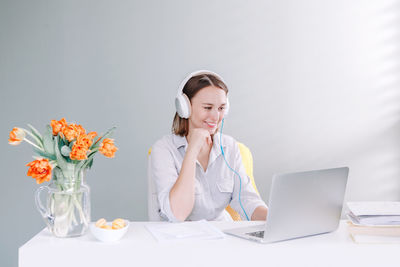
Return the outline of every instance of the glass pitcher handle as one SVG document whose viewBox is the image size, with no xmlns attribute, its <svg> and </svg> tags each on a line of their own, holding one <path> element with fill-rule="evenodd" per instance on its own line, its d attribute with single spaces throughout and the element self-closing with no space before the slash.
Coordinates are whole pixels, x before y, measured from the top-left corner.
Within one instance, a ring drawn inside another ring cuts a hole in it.
<svg viewBox="0 0 400 267">
<path fill-rule="evenodd" d="M 49 190 L 48 186 L 42 186 L 38 188 L 35 193 L 35 203 L 37 208 L 42 215 L 43 217 L 47 217 L 48 215 L 47 209 L 42 205 L 42 200 L 41 202 L 40 196 L 41 192 L 46 189 L 47 190 Z"/>
</svg>

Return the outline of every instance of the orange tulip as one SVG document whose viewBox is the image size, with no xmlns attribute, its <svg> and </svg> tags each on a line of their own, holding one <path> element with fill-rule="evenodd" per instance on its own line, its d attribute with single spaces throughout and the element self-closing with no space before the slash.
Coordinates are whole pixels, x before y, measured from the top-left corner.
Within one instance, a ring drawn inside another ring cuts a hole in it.
<svg viewBox="0 0 400 267">
<path fill-rule="evenodd" d="M 14 145 L 19 145 L 25 138 L 26 134 L 23 129 L 15 127 L 14 127 L 10 133 L 9 136 L 9 144 Z"/>
<path fill-rule="evenodd" d="M 51 177 L 52 170 L 52 166 L 50 164 L 48 159 L 37 159 L 25 165 L 30 167 L 28 170 L 27 175 L 32 177 L 32 178 L 36 179 L 37 184 L 41 184 L 45 181 L 50 181 Z"/>
<path fill-rule="evenodd" d="M 114 140 L 109 138 L 105 138 L 107 139 L 104 139 L 99 148 L 100 153 L 101 153 L 107 157 L 112 158 L 115 156 L 115 152 L 119 149 L 114 145 Z"/>
<path fill-rule="evenodd" d="M 68 126 L 64 127 L 62 132 L 66 139 L 70 142 L 77 138 L 78 134 L 78 130 L 75 124 L 69 124 Z"/>
<path fill-rule="evenodd" d="M 89 132 L 88 135 L 92 140 L 97 136 L 97 133 L 95 132 Z"/>
<path fill-rule="evenodd" d="M 59 121 L 53 120 L 51 120 L 51 126 L 53 131 L 53 135 L 56 136 L 61 132 L 62 134 L 63 128 L 67 126 L 67 122 L 66 122 L 65 118 L 63 118 Z"/>
<path fill-rule="evenodd" d="M 85 134 L 86 134 L 86 130 L 80 125 L 73 124 L 76 128 L 78 135 Z"/>
<path fill-rule="evenodd" d="M 73 160 L 83 160 L 87 159 L 87 155 L 88 147 L 85 145 L 87 144 L 81 143 L 75 142 L 75 143 L 72 147 L 70 154 L 70 158 Z"/>
<path fill-rule="evenodd" d="M 84 146 L 89 149 L 89 148 L 93 143 L 93 138 L 98 134 L 95 132 L 91 132 L 88 134 L 83 134 L 79 135 L 77 139 L 76 138 L 76 143 L 78 143 L 80 145 Z"/>
</svg>

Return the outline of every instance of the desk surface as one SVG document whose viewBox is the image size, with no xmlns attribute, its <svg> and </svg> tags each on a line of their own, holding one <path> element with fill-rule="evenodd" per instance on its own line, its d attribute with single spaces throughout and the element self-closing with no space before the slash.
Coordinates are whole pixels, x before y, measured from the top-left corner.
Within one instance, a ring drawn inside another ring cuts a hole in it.
<svg viewBox="0 0 400 267">
<path fill-rule="evenodd" d="M 103 243 L 96 240 L 89 231 L 86 235 L 76 238 L 69 238 L 65 239 L 53 237 L 49 231 L 45 229 L 19 248 L 19 267 L 38 266 L 44 267 L 83 266 L 186 266 L 255 266 L 259 264 L 263 266 L 369 266 L 400 266 L 400 244 L 354 244 L 348 234 L 345 221 L 342 221 L 338 230 L 331 233 L 304 238 L 270 244 L 262 244 L 229 236 L 223 239 L 216 240 L 182 241 L 163 243 L 158 243 L 146 229 L 145 225 L 153 222 L 131 222 L 129 231 L 122 240 L 114 243 Z M 260 224 L 262 222 L 211 222 L 221 230 L 240 226 Z"/>
</svg>

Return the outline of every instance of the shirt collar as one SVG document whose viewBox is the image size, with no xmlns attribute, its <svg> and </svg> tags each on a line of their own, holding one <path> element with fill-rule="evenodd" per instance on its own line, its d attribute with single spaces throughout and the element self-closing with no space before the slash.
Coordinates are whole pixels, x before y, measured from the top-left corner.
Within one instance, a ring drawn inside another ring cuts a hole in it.
<svg viewBox="0 0 400 267">
<path fill-rule="evenodd" d="M 220 136 L 221 136 L 219 132 L 217 132 L 213 137 L 213 145 L 210 153 L 209 164 L 211 164 L 218 156 L 222 154 L 221 152 L 220 141 Z M 187 137 L 174 134 L 173 135 L 173 141 L 177 149 L 184 147 L 184 148 L 185 153 L 188 145 L 188 143 L 186 138 Z M 226 146 L 227 145 L 223 142 L 222 146 L 225 152 Z"/>
<path fill-rule="evenodd" d="M 174 134 L 173 135 L 173 141 L 177 149 L 178 149 L 183 146 L 185 147 L 185 151 L 186 150 L 187 144 L 188 144 L 186 138 L 186 137 Z"/>
<path fill-rule="evenodd" d="M 215 148 L 215 149 L 220 151 L 221 152 L 220 146 L 221 142 L 220 137 L 221 139 L 221 136 L 220 132 L 218 132 L 214 134 L 213 139 L 213 148 Z M 226 148 L 226 145 L 223 141 L 222 146 L 224 148 Z M 225 137 L 223 136 L 222 136 L 223 139 Z"/>
<path fill-rule="evenodd" d="M 173 141 L 177 149 L 183 146 L 187 147 L 188 143 L 186 138 L 187 137 L 174 134 L 173 135 Z M 215 135 L 214 133 L 213 142 L 213 149 L 216 148 L 214 149 L 220 150 L 220 134 L 218 131 Z M 226 144 L 224 143 L 222 144 L 223 148 L 226 148 Z"/>
<path fill-rule="evenodd" d="M 222 154 L 220 144 L 220 136 L 221 136 L 219 132 L 217 132 L 213 137 L 213 146 L 210 153 L 209 163 L 212 163 L 218 156 Z M 225 152 L 226 146 L 226 145 L 223 141 L 222 146 Z M 223 139 L 223 136 L 222 137 Z"/>
</svg>

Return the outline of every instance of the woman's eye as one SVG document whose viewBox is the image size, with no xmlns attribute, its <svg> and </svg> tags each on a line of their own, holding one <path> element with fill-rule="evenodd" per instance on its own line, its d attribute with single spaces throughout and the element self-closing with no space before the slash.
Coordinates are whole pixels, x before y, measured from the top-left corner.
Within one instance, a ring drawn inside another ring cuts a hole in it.
<svg viewBox="0 0 400 267">
<path fill-rule="evenodd" d="M 211 110 L 211 107 L 203 107 L 207 110 Z"/>
<path fill-rule="evenodd" d="M 224 107 L 220 107 L 219 110 L 224 110 L 226 108 Z"/>
</svg>

